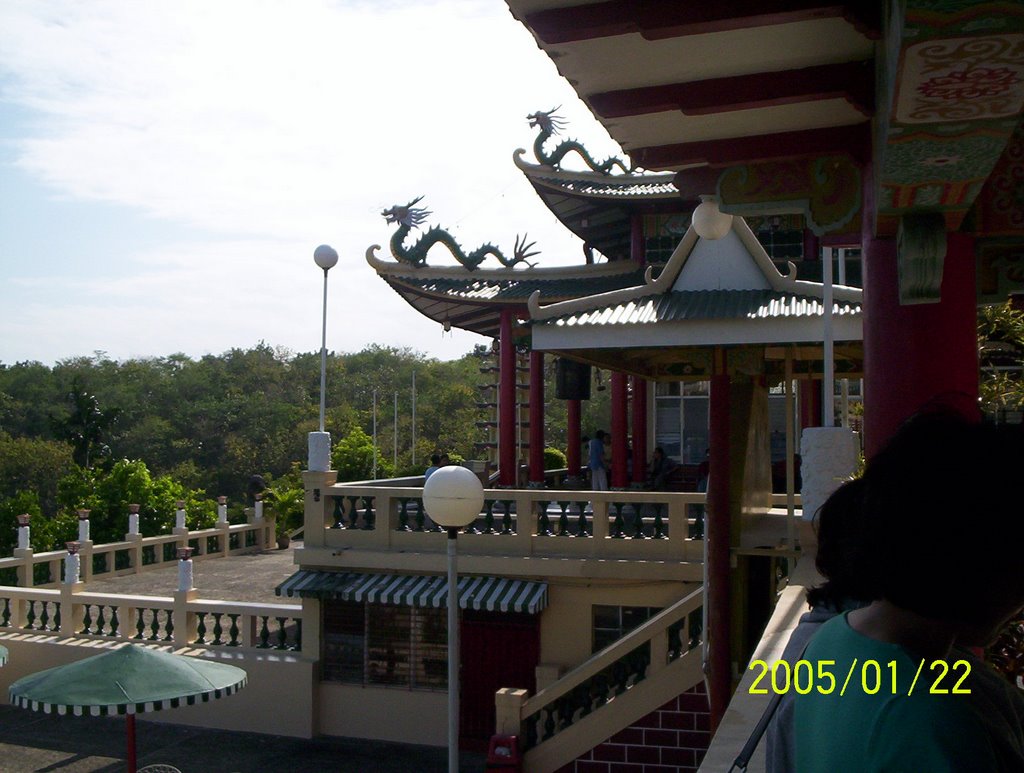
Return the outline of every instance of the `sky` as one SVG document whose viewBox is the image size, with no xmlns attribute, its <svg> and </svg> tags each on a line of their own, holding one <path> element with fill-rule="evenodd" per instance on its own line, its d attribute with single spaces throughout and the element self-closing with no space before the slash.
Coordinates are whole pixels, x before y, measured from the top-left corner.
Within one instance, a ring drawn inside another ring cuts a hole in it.
<svg viewBox="0 0 1024 773">
<path fill-rule="evenodd" d="M 449 229 L 467 251 L 488 240 L 510 253 L 516 234 L 528 233 L 540 250 L 538 265 L 582 263 L 581 244 L 550 213 L 512 162 L 513 150 L 534 143 L 526 115 L 558 106 L 573 135 L 599 156 L 620 152 L 502 0 L 245 0 L 133 2 L 126 0 L 3 0 L 0 11 L 0 364 L 36 360 L 46 363 L 102 352 L 116 360 L 184 353 L 193 357 L 264 343 L 298 353 L 320 349 L 322 274 L 311 258 L 317 244 L 331 243 L 341 258 L 329 275 L 327 346 L 334 351 L 356 351 L 372 343 L 411 348 L 442 359 L 458 357 L 486 339 L 457 329 L 448 334 L 407 305 L 365 262 L 366 247 L 380 243 L 385 258 L 391 231 L 380 211 L 423 195 L 433 223 Z M 450 256 L 435 247 L 429 264 L 452 263 Z"/>
</svg>

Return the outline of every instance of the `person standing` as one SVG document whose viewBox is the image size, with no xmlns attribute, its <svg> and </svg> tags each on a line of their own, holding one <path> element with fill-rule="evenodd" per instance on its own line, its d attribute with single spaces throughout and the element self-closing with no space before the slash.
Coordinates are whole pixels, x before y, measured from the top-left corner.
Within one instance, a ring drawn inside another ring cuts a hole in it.
<svg viewBox="0 0 1024 773">
<path fill-rule="evenodd" d="M 602 430 L 597 430 L 594 437 L 590 440 L 588 466 L 591 473 L 592 489 L 599 491 L 608 491 L 607 466 L 605 460 L 605 448 L 604 441 L 607 434 Z"/>
</svg>

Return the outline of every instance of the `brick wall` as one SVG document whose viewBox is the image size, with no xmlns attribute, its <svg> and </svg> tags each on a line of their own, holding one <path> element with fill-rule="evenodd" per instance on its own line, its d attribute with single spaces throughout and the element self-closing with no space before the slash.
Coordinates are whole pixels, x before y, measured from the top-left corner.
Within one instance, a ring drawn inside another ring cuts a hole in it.
<svg viewBox="0 0 1024 773">
<path fill-rule="evenodd" d="M 708 700 L 703 683 L 682 694 L 618 733 L 561 769 L 558 773 L 667 773 L 696 771 L 706 753 L 710 740 Z"/>
</svg>

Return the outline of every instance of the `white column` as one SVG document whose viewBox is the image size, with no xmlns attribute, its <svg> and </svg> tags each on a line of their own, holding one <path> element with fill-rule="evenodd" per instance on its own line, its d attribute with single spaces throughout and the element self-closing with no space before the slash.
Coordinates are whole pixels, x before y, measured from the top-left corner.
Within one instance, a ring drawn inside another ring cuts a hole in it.
<svg viewBox="0 0 1024 773">
<path fill-rule="evenodd" d="M 90 510 L 86 509 L 78 509 L 77 514 L 79 520 L 78 525 L 78 541 L 82 543 L 90 541 L 90 524 L 89 520 Z"/>
<path fill-rule="evenodd" d="M 177 554 L 179 559 L 178 570 L 178 592 L 186 592 L 194 589 L 194 579 L 193 562 L 191 558 L 192 552 L 192 547 L 178 548 Z"/>
<path fill-rule="evenodd" d="M 262 500 L 262 494 L 256 494 L 254 506 L 254 519 L 257 521 L 262 521 L 264 516 L 264 503 Z"/>
<path fill-rule="evenodd" d="M 73 585 L 79 582 L 80 570 L 80 557 L 78 553 L 80 545 L 76 542 L 66 542 L 68 554 L 65 558 L 65 565 L 64 584 L 69 585 Z"/>
<path fill-rule="evenodd" d="M 179 500 L 176 502 L 175 529 L 182 530 L 186 530 L 186 521 L 185 500 Z"/>
<path fill-rule="evenodd" d="M 218 525 L 225 525 L 228 523 L 227 514 L 227 496 L 219 496 L 217 499 L 217 521 Z"/>
<path fill-rule="evenodd" d="M 128 537 L 135 537 L 140 534 L 139 527 L 139 516 L 140 504 L 129 504 L 128 531 Z"/>
<path fill-rule="evenodd" d="M 30 537 L 30 516 L 27 514 L 22 514 L 16 517 L 18 521 L 17 542 L 17 548 L 25 550 L 31 548 Z"/>
</svg>

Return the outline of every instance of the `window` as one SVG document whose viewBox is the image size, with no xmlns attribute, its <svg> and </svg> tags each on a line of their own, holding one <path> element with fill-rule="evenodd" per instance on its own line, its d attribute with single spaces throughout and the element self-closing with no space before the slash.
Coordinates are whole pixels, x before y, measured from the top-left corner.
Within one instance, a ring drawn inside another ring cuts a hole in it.
<svg viewBox="0 0 1024 773">
<path fill-rule="evenodd" d="M 592 609 L 593 625 L 593 652 L 596 652 L 613 643 L 648 620 L 661 611 L 661 608 L 651 607 L 629 607 L 594 605 Z"/>
<path fill-rule="evenodd" d="M 709 443 L 709 405 L 708 400 L 710 381 L 693 381 L 689 382 L 663 382 L 656 385 L 655 445 L 662 447 L 667 456 L 683 464 L 696 465 L 704 461 Z"/>
<path fill-rule="evenodd" d="M 447 650 L 446 609 L 425 608 L 352 602 L 324 601 L 322 680 L 368 685 L 396 686 L 410 689 L 442 690 L 447 688 Z"/>
</svg>

